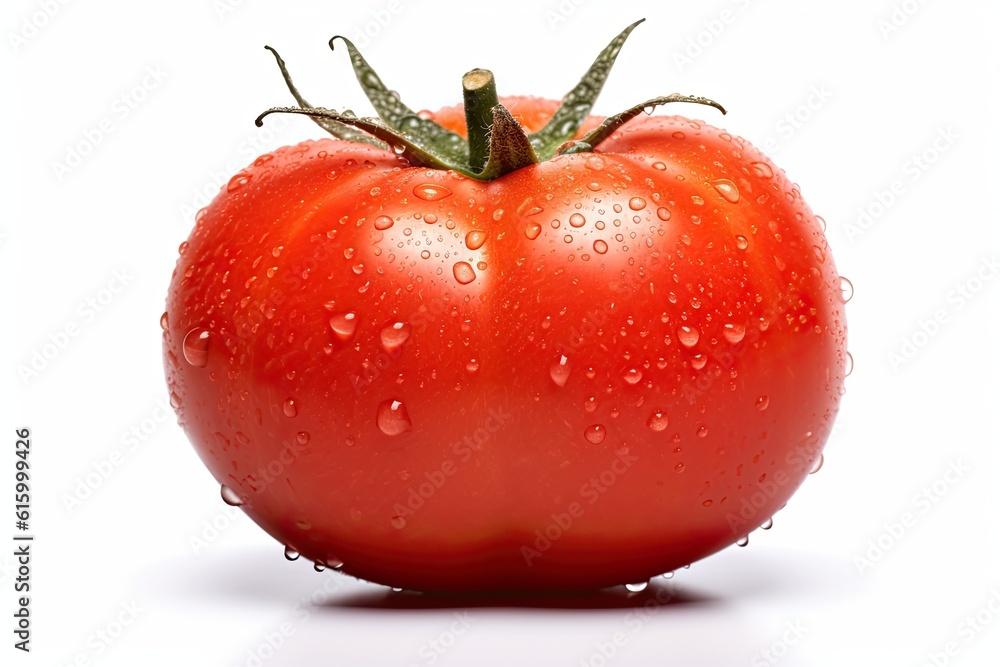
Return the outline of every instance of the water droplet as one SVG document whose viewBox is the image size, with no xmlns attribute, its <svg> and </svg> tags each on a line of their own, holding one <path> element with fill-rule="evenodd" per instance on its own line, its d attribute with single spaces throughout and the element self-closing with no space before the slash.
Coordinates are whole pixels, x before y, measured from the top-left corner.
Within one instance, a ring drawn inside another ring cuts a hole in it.
<svg viewBox="0 0 1000 667">
<path fill-rule="evenodd" d="M 406 527 L 407 523 L 406 519 L 400 516 L 396 516 L 391 519 L 390 523 L 394 529 L 400 530 Z"/>
<path fill-rule="evenodd" d="M 182 347 L 183 355 L 186 361 L 192 366 L 201 368 L 207 365 L 210 334 L 207 330 L 200 328 L 194 328 L 185 336 Z"/>
<path fill-rule="evenodd" d="M 540 234 L 541 230 L 541 225 L 533 222 L 528 224 L 525 228 L 525 234 L 528 239 L 533 240 L 537 238 Z"/>
<path fill-rule="evenodd" d="M 846 352 L 845 357 L 845 378 L 851 375 L 853 369 L 854 363 L 853 356 L 850 352 Z"/>
<path fill-rule="evenodd" d="M 168 313 L 164 312 L 161 316 L 159 322 L 160 326 L 163 331 L 168 331 L 169 322 Z"/>
<path fill-rule="evenodd" d="M 760 527 L 761 529 L 766 530 L 770 530 L 773 526 L 773 518 L 767 518 Z"/>
<path fill-rule="evenodd" d="M 662 171 L 666 169 L 666 164 L 660 161 L 655 161 L 657 162 L 653 162 L 651 166 L 655 169 L 658 170 Z"/>
<path fill-rule="evenodd" d="M 334 314 L 329 320 L 329 324 L 334 334 L 340 341 L 345 342 L 352 338 L 356 330 L 358 320 L 355 312 L 343 312 Z"/>
<path fill-rule="evenodd" d="M 587 441 L 593 444 L 600 444 L 605 440 L 607 433 L 606 429 L 603 425 L 595 424 L 586 428 L 584 434 Z"/>
<path fill-rule="evenodd" d="M 296 434 L 296 440 L 299 444 L 304 445 L 308 443 L 310 439 L 309 433 L 305 431 L 301 431 Z"/>
<path fill-rule="evenodd" d="M 417 186 L 412 190 L 415 196 L 426 201 L 436 201 L 450 196 L 453 194 L 451 190 L 443 186 L 435 184 L 422 184 Z"/>
<path fill-rule="evenodd" d="M 713 505 L 713 501 L 712 499 L 708 499 L 702 502 L 703 507 L 709 508 Z"/>
<path fill-rule="evenodd" d="M 638 369 L 633 368 L 628 370 L 625 374 L 624 377 L 625 382 L 630 385 L 634 385 L 641 381 L 642 377 L 642 372 Z"/>
<path fill-rule="evenodd" d="M 853 285 L 850 280 L 842 276 L 840 277 L 841 297 L 843 303 L 848 303 L 851 299 L 853 297 L 854 291 Z"/>
<path fill-rule="evenodd" d="M 557 386 L 564 387 L 570 374 L 571 364 L 566 356 L 561 356 L 554 362 L 550 368 L 550 377 Z"/>
<path fill-rule="evenodd" d="M 749 544 L 749 540 L 748 536 L 744 536 L 737 540 L 736 545 L 740 547 L 745 547 Z"/>
<path fill-rule="evenodd" d="M 287 399 L 283 405 L 283 412 L 286 417 L 295 417 L 297 414 L 297 407 L 295 401 L 292 399 Z"/>
<path fill-rule="evenodd" d="M 298 551 L 291 547 L 286 545 L 284 549 L 284 555 L 286 559 L 290 561 L 294 561 L 298 559 L 300 555 Z"/>
<path fill-rule="evenodd" d="M 591 152 L 593 148 L 590 143 L 579 141 L 569 140 L 560 145 L 557 149 L 557 154 L 561 155 L 568 154 L 572 154 L 584 152 Z"/>
<path fill-rule="evenodd" d="M 317 572 L 322 572 L 326 570 L 326 564 L 320 561 L 316 561 L 315 563 L 314 561 L 314 570 Z"/>
<path fill-rule="evenodd" d="M 685 326 L 681 326 L 678 330 L 678 339 L 683 346 L 690 348 L 697 344 L 700 335 L 698 329 L 696 328 Z"/>
<path fill-rule="evenodd" d="M 593 247 L 594 251 L 599 254 L 605 254 L 608 250 L 608 244 L 604 241 L 599 239 L 593 242 Z"/>
<path fill-rule="evenodd" d="M 594 155 L 587 158 L 585 162 L 586 167 L 592 170 L 598 171 L 603 169 L 605 165 L 603 158 Z"/>
<path fill-rule="evenodd" d="M 707 437 L 708 433 L 708 426 L 703 425 L 698 428 L 696 433 L 697 437 L 702 438 Z"/>
<path fill-rule="evenodd" d="M 344 562 L 338 558 L 334 557 L 328 557 L 325 562 L 326 566 L 332 569 L 336 570 L 340 570 L 344 566 Z"/>
<path fill-rule="evenodd" d="M 735 203 L 739 201 L 739 191 L 736 185 L 731 181 L 727 179 L 720 179 L 713 182 L 713 185 L 717 191 L 721 194 L 724 199 L 731 203 Z"/>
<path fill-rule="evenodd" d="M 736 245 L 738 249 L 745 250 L 748 246 L 748 241 L 746 237 L 742 235 L 737 235 L 735 238 Z"/>
<path fill-rule="evenodd" d="M 453 269 L 453 273 L 455 278 L 459 283 L 464 285 L 472 282 L 477 278 L 472 266 L 468 262 L 461 261 L 454 264 Z"/>
<path fill-rule="evenodd" d="M 238 507 L 244 504 L 243 498 L 235 491 L 226 485 L 222 485 L 220 490 L 222 499 L 226 504 L 234 507 Z"/>
<path fill-rule="evenodd" d="M 587 222 L 584 216 L 578 213 L 575 213 L 570 216 L 569 221 L 570 225 L 575 228 L 579 228 L 583 226 Z"/>
<path fill-rule="evenodd" d="M 675 572 L 672 571 L 661 574 L 662 578 L 666 579 L 670 579 L 674 577 L 674 573 Z"/>
<path fill-rule="evenodd" d="M 670 220 L 671 216 L 671 212 L 667 208 L 663 207 L 659 207 L 657 210 L 657 214 L 658 218 L 662 221 L 666 221 Z"/>
<path fill-rule="evenodd" d="M 685 465 L 683 462 L 679 462 L 674 466 L 674 470 L 676 473 L 680 473 L 684 471 L 685 469 Z"/>
<path fill-rule="evenodd" d="M 438 220 L 438 216 L 433 213 L 428 213 L 423 216 L 425 224 L 435 224 Z"/>
<path fill-rule="evenodd" d="M 629 208 L 634 211 L 638 211 L 643 210 L 646 206 L 646 201 L 641 197 L 632 197 L 629 201 Z"/>
<path fill-rule="evenodd" d="M 411 331 L 411 327 L 408 323 L 402 322 L 396 322 L 383 328 L 380 335 L 381 344 L 386 351 L 391 354 L 400 348 L 409 338 Z"/>
<path fill-rule="evenodd" d="M 819 457 L 818 457 L 809 471 L 809 474 L 814 474 L 818 472 L 822 467 L 824 463 L 824 457 L 822 453 L 820 453 Z"/>
<path fill-rule="evenodd" d="M 773 177 L 773 171 L 768 164 L 761 162 L 753 162 L 751 167 L 755 174 L 759 177 L 768 179 Z"/>
<path fill-rule="evenodd" d="M 181 407 L 182 402 L 179 396 L 175 392 L 171 392 L 169 398 L 169 404 L 173 409 L 177 410 Z"/>
<path fill-rule="evenodd" d="M 388 216 L 384 215 L 380 215 L 375 219 L 374 224 L 375 229 L 382 231 L 390 228 L 393 226 L 394 222 L 392 218 Z"/>
<path fill-rule="evenodd" d="M 485 243 L 487 239 L 487 235 L 484 231 L 473 229 L 466 234 L 465 241 L 467 247 L 471 250 L 476 250 L 482 247 Z"/>
<path fill-rule="evenodd" d="M 478 362 L 474 358 L 466 364 L 466 370 L 470 373 L 474 373 L 478 371 L 480 366 Z"/>
<path fill-rule="evenodd" d="M 745 337 L 745 328 L 743 324 L 728 323 L 723 326 L 723 336 L 730 344 L 737 344 Z"/>
<path fill-rule="evenodd" d="M 657 410 L 651 414 L 647 421 L 647 426 L 655 432 L 661 432 L 665 430 L 669 424 L 669 420 L 664 412 Z"/>
<path fill-rule="evenodd" d="M 826 232 L 827 226 L 826 220 L 822 216 L 816 215 L 815 218 L 820 227 L 821 232 Z"/>
<path fill-rule="evenodd" d="M 412 424 L 405 407 L 401 401 L 391 399 L 382 402 L 377 409 L 376 422 L 379 429 L 385 434 L 391 436 L 395 436 L 411 430 Z"/>
<path fill-rule="evenodd" d="M 756 406 L 757 410 L 761 411 L 765 411 L 768 407 L 769 403 L 769 397 L 766 395 L 761 395 L 756 401 Z"/>
<path fill-rule="evenodd" d="M 639 582 L 625 585 L 626 589 L 631 592 L 636 593 L 644 591 L 648 586 L 648 581 Z"/>
<path fill-rule="evenodd" d="M 243 172 L 239 172 L 230 179 L 227 185 L 227 192 L 231 193 L 237 191 L 248 183 L 251 179 L 253 175 Z"/>
<path fill-rule="evenodd" d="M 696 205 L 704 205 L 704 199 L 701 197 L 697 195 L 692 195 L 691 198 L 692 202 Z"/>
</svg>

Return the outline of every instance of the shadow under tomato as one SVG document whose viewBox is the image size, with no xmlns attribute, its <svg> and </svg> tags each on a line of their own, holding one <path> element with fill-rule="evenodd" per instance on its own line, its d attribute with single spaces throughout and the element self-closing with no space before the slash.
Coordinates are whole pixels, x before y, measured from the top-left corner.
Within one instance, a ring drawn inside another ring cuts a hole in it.
<svg viewBox="0 0 1000 667">
<path fill-rule="evenodd" d="M 798 552 L 785 549 L 727 550 L 697 563 L 689 570 L 679 570 L 673 579 L 654 578 L 645 590 L 633 593 L 622 586 L 587 592 L 554 594 L 446 595 L 397 591 L 332 572 L 316 573 L 308 562 L 288 562 L 274 549 L 218 548 L 197 557 L 172 558 L 146 573 L 137 584 L 137 589 L 154 598 L 237 603 L 272 607 L 298 601 L 310 601 L 315 611 L 368 610 L 373 612 L 473 608 L 557 610 L 608 610 L 653 607 L 669 609 L 716 609 L 738 601 L 821 597 L 832 598 L 857 596 L 862 583 L 849 563 L 814 552 Z"/>
<path fill-rule="evenodd" d="M 513 593 L 509 594 L 449 595 L 401 591 L 377 590 L 354 593 L 329 600 L 320 607 L 339 609 L 397 610 L 491 608 L 574 610 L 591 610 L 708 605 L 718 602 L 716 598 L 689 590 L 685 590 L 668 580 L 663 579 L 659 581 L 653 581 L 642 591 L 629 591 L 624 586 L 591 591 L 545 594 Z"/>
</svg>

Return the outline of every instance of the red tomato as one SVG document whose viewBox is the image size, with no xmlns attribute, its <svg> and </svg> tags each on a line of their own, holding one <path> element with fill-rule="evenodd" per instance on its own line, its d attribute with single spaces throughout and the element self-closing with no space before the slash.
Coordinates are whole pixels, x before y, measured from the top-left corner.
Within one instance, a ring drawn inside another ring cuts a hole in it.
<svg viewBox="0 0 1000 667">
<path fill-rule="evenodd" d="M 163 319 L 167 379 L 182 426 L 228 498 L 292 552 L 358 577 L 396 587 L 445 591 L 590 588 L 641 581 L 688 564 L 738 541 L 780 509 L 819 461 L 843 391 L 846 344 L 840 281 L 819 221 L 781 170 L 747 142 L 703 123 L 673 115 L 632 120 L 591 152 L 560 155 L 485 183 L 449 170 L 407 166 L 391 151 L 334 139 L 309 141 L 262 156 L 235 177 L 201 215 L 177 262 Z M 517 97 L 503 102 L 532 130 L 552 114 L 557 102 Z M 454 129 L 464 129 L 461 113 L 446 109 L 437 118 Z"/>
</svg>

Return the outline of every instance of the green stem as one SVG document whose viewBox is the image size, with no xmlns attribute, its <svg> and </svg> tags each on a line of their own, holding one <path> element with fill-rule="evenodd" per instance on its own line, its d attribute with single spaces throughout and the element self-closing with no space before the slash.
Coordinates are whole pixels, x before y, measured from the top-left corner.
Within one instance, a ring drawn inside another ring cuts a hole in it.
<svg viewBox="0 0 1000 667">
<path fill-rule="evenodd" d="M 491 71 L 480 69 L 474 69 L 464 75 L 462 80 L 469 146 L 469 167 L 476 172 L 482 171 L 488 162 L 490 150 L 490 133 L 493 122 L 493 108 L 499 104 L 494 77 Z"/>
</svg>

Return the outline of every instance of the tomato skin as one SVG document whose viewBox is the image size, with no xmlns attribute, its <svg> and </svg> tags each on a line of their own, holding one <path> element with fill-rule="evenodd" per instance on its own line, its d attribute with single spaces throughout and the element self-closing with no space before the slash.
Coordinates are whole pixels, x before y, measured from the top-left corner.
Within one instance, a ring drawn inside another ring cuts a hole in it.
<svg viewBox="0 0 1000 667">
<path fill-rule="evenodd" d="M 697 560 L 737 541 L 782 507 L 815 464 L 832 426 L 843 388 L 846 333 L 838 275 L 817 220 L 782 171 L 744 141 L 697 121 L 660 116 L 636 119 L 602 144 L 598 152 L 565 155 L 485 184 L 448 172 L 403 166 L 386 150 L 325 139 L 280 149 L 241 172 L 199 218 L 170 282 L 164 343 L 167 378 L 183 427 L 215 478 L 247 499 L 243 508 L 263 529 L 310 560 L 343 564 L 343 572 L 388 585 L 421 590 L 460 591 L 591 588 L 639 581 Z M 185 361 L 183 339 L 193 330 L 208 331 L 204 366 Z M 474 229 L 485 235 L 482 246 L 465 240 Z"/>
</svg>

